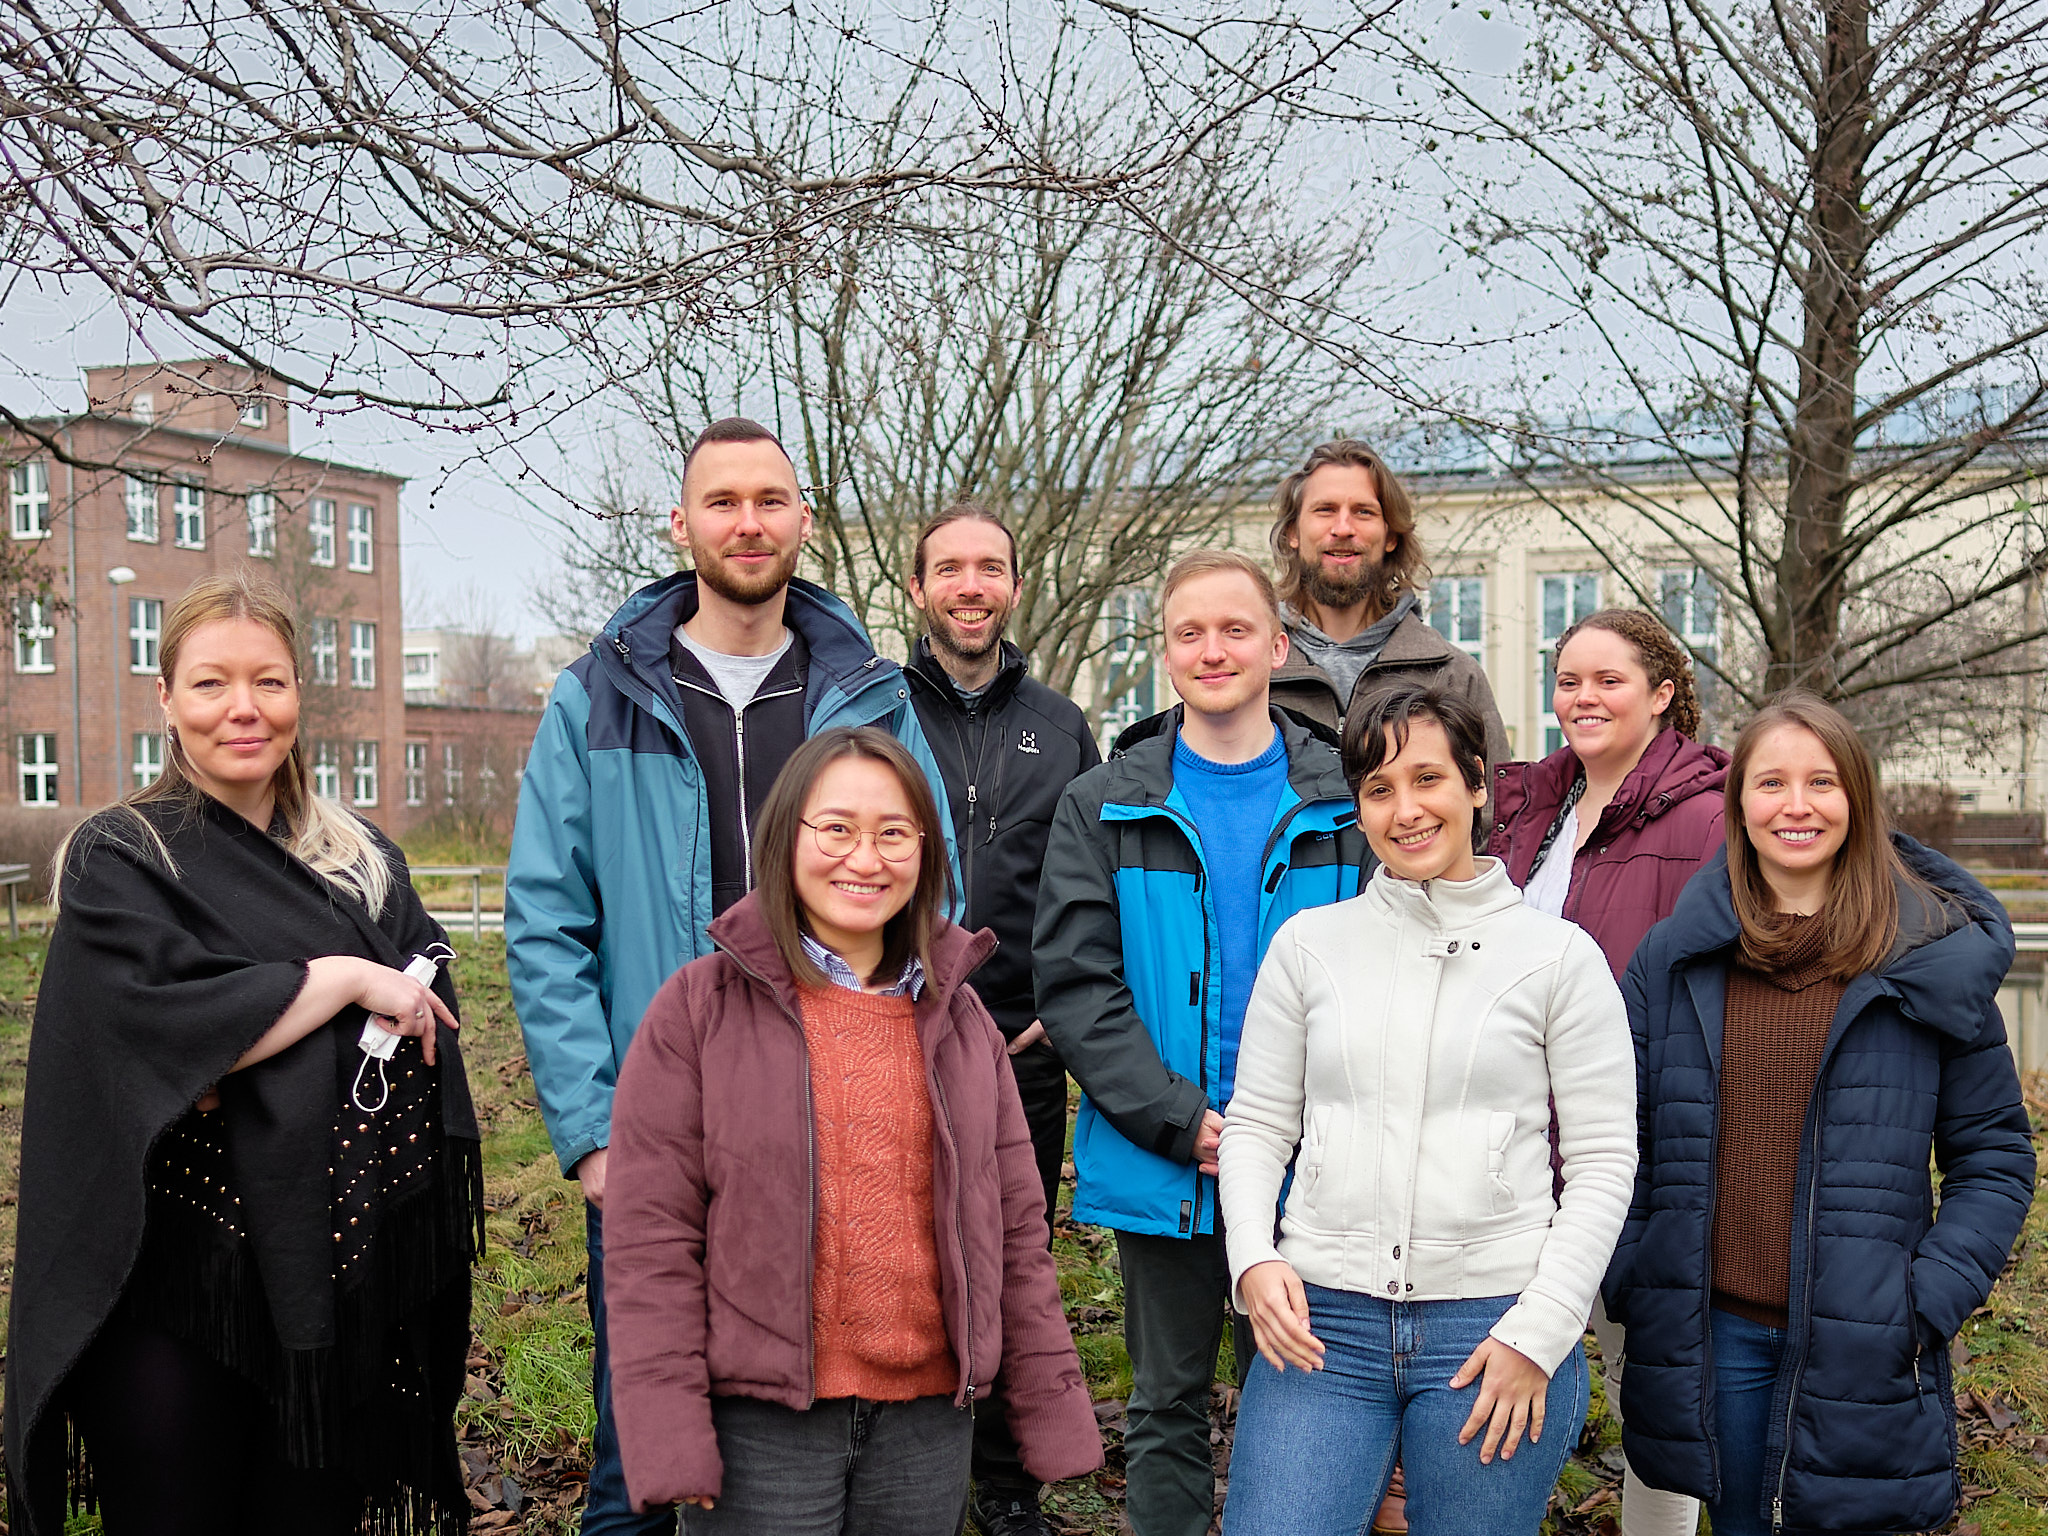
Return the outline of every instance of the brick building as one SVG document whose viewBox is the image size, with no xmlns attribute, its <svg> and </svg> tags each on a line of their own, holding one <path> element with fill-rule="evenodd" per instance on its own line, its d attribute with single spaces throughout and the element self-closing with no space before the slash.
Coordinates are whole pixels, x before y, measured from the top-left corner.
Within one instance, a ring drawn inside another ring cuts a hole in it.
<svg viewBox="0 0 2048 1536">
<path fill-rule="evenodd" d="M 0 679 L 0 750 L 11 782 L 0 801 L 30 811 L 93 808 L 157 776 L 163 762 L 162 716 L 155 687 L 165 615 L 177 597 L 199 576 L 248 564 L 260 567 L 283 587 L 299 613 L 305 678 L 301 731 L 312 753 L 317 788 L 393 829 L 404 737 L 398 525 L 400 478 L 376 470 L 310 458 L 292 451 L 287 400 L 274 379 L 222 361 L 88 369 L 85 412 L 32 423 L 64 445 L 65 463 L 24 437 L 0 437 L 11 548 L 63 603 L 21 600 Z"/>
</svg>

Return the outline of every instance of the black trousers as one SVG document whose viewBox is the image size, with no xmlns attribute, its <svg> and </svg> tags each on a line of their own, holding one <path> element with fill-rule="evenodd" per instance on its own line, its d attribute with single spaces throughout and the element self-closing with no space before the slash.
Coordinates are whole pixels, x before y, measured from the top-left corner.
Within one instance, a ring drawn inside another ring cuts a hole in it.
<svg viewBox="0 0 2048 1536">
<path fill-rule="evenodd" d="M 1067 1075 L 1057 1054 L 1048 1043 L 1041 1042 L 1010 1058 L 1045 1193 L 1048 1230 L 1052 1222 L 1064 1154 L 1067 1122 Z M 976 1406 L 972 1465 L 974 1481 L 986 1495 L 1035 1503 L 1041 1487 L 1023 1466 L 1005 1414 L 999 1388 Z"/>
<path fill-rule="evenodd" d="M 253 1386 L 169 1333 L 116 1317 L 87 1351 L 65 1384 L 64 1403 L 91 1459 L 96 1494 L 105 1536 L 276 1536 L 349 1536 L 362 1522 L 363 1493 L 341 1472 L 296 1468 L 268 1454 L 264 1404 Z"/>
</svg>

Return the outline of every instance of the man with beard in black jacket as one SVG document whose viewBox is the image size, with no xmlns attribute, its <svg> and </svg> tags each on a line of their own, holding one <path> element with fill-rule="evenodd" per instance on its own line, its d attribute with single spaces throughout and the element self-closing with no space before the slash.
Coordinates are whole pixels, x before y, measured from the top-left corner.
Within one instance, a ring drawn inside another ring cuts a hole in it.
<svg viewBox="0 0 2048 1536">
<path fill-rule="evenodd" d="M 1014 538 L 999 517 L 983 504 L 963 498 L 929 519 L 916 540 L 909 591 L 926 622 L 907 673 L 915 710 L 941 770 L 953 818 L 964 890 L 966 929 L 992 928 L 1000 944 L 970 980 L 1005 1037 L 1036 1154 L 1050 1228 L 1064 1147 L 1067 1102 L 1066 1073 L 1035 1014 L 1031 965 L 1033 918 L 1052 815 L 1068 782 L 1101 760 L 1085 716 L 1075 704 L 1027 675 L 1024 653 L 1001 639 L 1021 589 Z M 984 1536 L 1051 1536 L 1039 1507 L 1040 1486 L 1024 1470 L 998 1404 L 975 1416 L 973 1515 Z"/>
</svg>

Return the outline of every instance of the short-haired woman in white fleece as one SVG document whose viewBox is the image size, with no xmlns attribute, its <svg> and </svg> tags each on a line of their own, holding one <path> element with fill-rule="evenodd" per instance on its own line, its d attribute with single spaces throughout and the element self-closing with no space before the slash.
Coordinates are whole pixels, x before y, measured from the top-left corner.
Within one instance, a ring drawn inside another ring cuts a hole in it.
<svg viewBox="0 0 2048 1536">
<path fill-rule="evenodd" d="M 1250 1001 L 1220 1152 L 1220 1200 L 1237 1303 L 1250 1316 L 1258 1346 L 1239 1408 L 1224 1536 L 1353 1536 L 1368 1525 L 1399 1455 L 1414 1536 L 1532 1536 L 1586 1413 L 1588 1384 L 1581 1336 L 1629 1203 L 1636 1157 L 1634 1053 L 1621 997 L 1597 942 L 1576 926 L 1526 907 L 1498 860 L 1474 858 L 1474 825 L 1487 796 L 1483 725 L 1462 698 L 1414 686 L 1388 693 L 1346 724 L 1344 763 L 1379 870 L 1359 897 L 1295 915 L 1272 940 Z M 1555 1196 L 1548 1130 L 1555 1101 L 1563 1192 Z"/>
</svg>

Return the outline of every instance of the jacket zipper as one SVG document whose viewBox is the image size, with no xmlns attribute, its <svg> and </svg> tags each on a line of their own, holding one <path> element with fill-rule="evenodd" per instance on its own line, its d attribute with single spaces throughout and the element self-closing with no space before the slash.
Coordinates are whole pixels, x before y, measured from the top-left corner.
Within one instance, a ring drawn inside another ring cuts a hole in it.
<svg viewBox="0 0 2048 1536">
<path fill-rule="evenodd" d="M 801 686 L 791 686 L 766 694 L 757 694 L 743 710 L 733 710 L 737 768 L 736 788 L 743 853 L 743 890 L 751 891 L 754 886 L 752 859 L 751 823 L 747 813 L 747 759 L 745 725 L 745 713 L 759 703 L 800 693 Z M 730 701 L 713 689 L 708 689 L 691 679 L 676 677 L 674 681 L 679 685 L 716 698 L 730 710 Z"/>
<path fill-rule="evenodd" d="M 972 1364 L 973 1306 L 971 1268 L 961 1215 L 961 1163 L 957 1134 L 941 1082 L 934 1068 L 928 1070 L 928 1079 L 946 1127 L 955 1162 L 955 1182 L 953 1210 L 956 1239 L 960 1251 L 964 1309 L 966 1316 L 961 1345 L 961 1365 L 965 1386 L 964 1401 L 971 1413 L 976 1394 Z"/>
<path fill-rule="evenodd" d="M 1804 1233 L 1806 1259 L 1802 1290 L 1801 1316 L 1810 1323 L 1811 1317 L 1818 1188 L 1820 1076 L 1817 1072 L 1813 1097 L 1809 1104 L 1810 1137 L 1806 1219 Z M 1806 1352 L 1801 1329 L 1798 1360 L 1790 1381 L 1785 1411 L 1784 1438 L 1772 1508 L 1772 1528 L 1774 1533 L 1783 1528 L 1785 1487 L 1787 1482 L 1795 1410 L 1806 1361 Z"/>
</svg>

